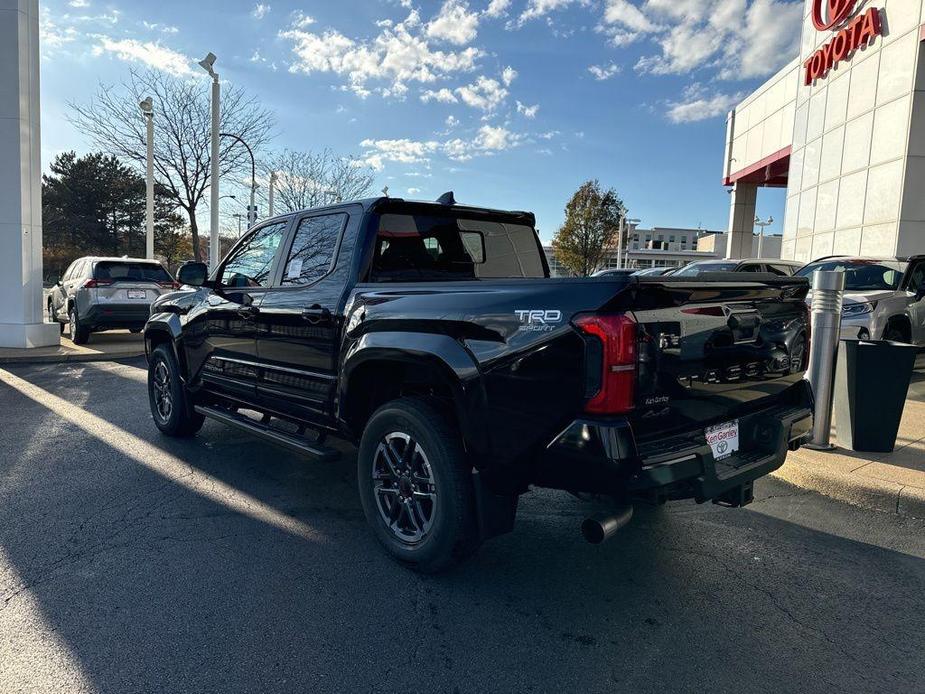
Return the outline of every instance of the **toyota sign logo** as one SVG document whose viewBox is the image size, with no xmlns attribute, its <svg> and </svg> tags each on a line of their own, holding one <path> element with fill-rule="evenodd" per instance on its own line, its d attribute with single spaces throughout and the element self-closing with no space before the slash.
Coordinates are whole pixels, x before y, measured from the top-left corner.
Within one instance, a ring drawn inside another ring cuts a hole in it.
<svg viewBox="0 0 925 694">
<path fill-rule="evenodd" d="M 852 12 L 857 0 L 812 0 L 812 19 L 815 26 L 819 31 L 826 31 L 836 26 L 845 20 Z"/>
</svg>

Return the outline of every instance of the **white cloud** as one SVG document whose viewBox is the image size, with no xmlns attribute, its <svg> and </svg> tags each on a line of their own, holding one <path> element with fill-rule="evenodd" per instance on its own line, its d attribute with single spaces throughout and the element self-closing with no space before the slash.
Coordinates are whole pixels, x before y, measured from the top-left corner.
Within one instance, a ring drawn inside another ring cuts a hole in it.
<svg viewBox="0 0 925 694">
<path fill-rule="evenodd" d="M 442 103 L 458 103 L 458 99 L 449 88 L 442 88 L 438 90 L 426 90 L 420 94 L 420 100 L 424 103 L 429 103 L 430 101 L 434 101 Z"/>
<path fill-rule="evenodd" d="M 727 94 L 708 90 L 698 83 L 694 83 L 685 89 L 681 100 L 668 103 L 667 118 L 674 123 L 694 122 L 724 115 L 744 98 L 744 93 Z"/>
<path fill-rule="evenodd" d="M 621 67 L 613 63 L 606 65 L 592 65 L 588 67 L 588 70 L 596 80 L 601 81 L 607 80 L 617 74 L 621 71 Z"/>
<path fill-rule="evenodd" d="M 638 72 L 655 74 L 682 74 L 704 68 L 715 69 L 720 79 L 746 79 L 771 74 L 796 53 L 798 46 L 803 4 L 802 0 L 635 0 L 606 0 L 599 30 L 608 35 L 613 43 L 620 46 L 646 36 L 651 37 L 660 49 L 658 53 L 645 55 L 635 64 Z"/>
<path fill-rule="evenodd" d="M 494 18 L 501 17 L 507 14 L 507 11 L 511 3 L 511 0 L 492 0 L 484 12 L 485 15 Z"/>
<path fill-rule="evenodd" d="M 467 161 L 478 156 L 489 156 L 520 145 L 527 139 L 521 134 L 515 133 L 502 126 L 482 125 L 472 139 L 454 138 L 441 142 L 432 140 L 420 141 L 407 139 L 379 140 L 366 139 L 359 144 L 365 151 L 359 163 L 370 167 L 377 171 L 382 171 L 387 163 L 410 164 L 429 164 L 432 156 L 440 154 L 454 161 Z"/>
<path fill-rule="evenodd" d="M 407 91 L 406 82 L 430 83 L 457 73 L 473 71 L 482 51 L 472 46 L 459 51 L 447 51 L 433 50 L 423 32 L 418 11 L 412 10 L 404 21 L 380 26 L 380 33 L 371 39 L 352 39 L 335 30 L 328 30 L 320 34 L 307 31 L 306 27 L 296 22 L 280 34 L 284 38 L 290 40 L 295 58 L 290 67 L 291 72 L 309 74 L 320 72 L 333 73 L 346 79 L 345 87 L 363 98 L 371 93 L 370 82 L 386 82 L 378 91 L 384 95 L 401 95 Z"/>
<path fill-rule="evenodd" d="M 438 40 L 444 40 L 457 45 L 466 45 L 476 38 L 479 19 L 478 13 L 470 11 L 467 3 L 463 0 L 446 0 L 438 13 L 427 25 L 425 29 L 426 36 Z"/>
<path fill-rule="evenodd" d="M 40 36 L 40 44 L 44 56 L 55 52 L 55 51 L 76 40 L 78 33 L 73 26 L 61 27 L 52 20 L 50 12 L 44 4 L 40 9 L 40 20 L 39 24 Z"/>
<path fill-rule="evenodd" d="M 90 6 L 89 0 L 71 0 L 68 4 L 70 7 L 79 9 L 86 8 Z"/>
<path fill-rule="evenodd" d="M 167 25 L 159 23 L 154 23 L 143 20 L 142 25 L 147 29 L 151 31 L 156 31 L 168 34 L 175 34 L 179 32 L 178 27 L 171 25 Z"/>
<path fill-rule="evenodd" d="M 254 18 L 259 20 L 264 18 L 270 11 L 272 7 L 268 4 L 262 3 L 256 3 L 251 13 Z"/>
<path fill-rule="evenodd" d="M 455 91 L 459 98 L 468 106 L 488 112 L 494 111 L 507 97 L 510 92 L 495 79 L 480 75 L 473 83 L 457 88 Z"/>
<path fill-rule="evenodd" d="M 409 187 L 407 190 L 407 194 L 410 195 L 416 195 L 421 193 L 423 191 L 419 188 L 415 187 Z"/>
<path fill-rule="evenodd" d="M 517 71 L 510 66 L 506 66 L 503 70 L 501 76 L 503 82 L 505 86 L 510 86 L 511 84 L 518 75 Z"/>
<path fill-rule="evenodd" d="M 519 26 L 528 21 L 542 17 L 550 13 L 564 8 L 571 4 L 578 2 L 585 5 L 585 0 L 529 0 L 526 7 L 519 17 L 517 22 Z"/>
<path fill-rule="evenodd" d="M 445 120 L 445 124 L 448 128 L 452 129 L 459 125 L 460 121 L 455 117 L 453 115 L 449 115 Z"/>
<path fill-rule="evenodd" d="M 180 76 L 191 75 L 193 71 L 190 66 L 190 59 L 178 52 L 154 42 L 143 42 L 133 39 L 122 39 L 118 40 L 105 36 L 99 36 L 99 42 L 93 49 L 93 55 L 100 55 L 109 53 L 126 62 L 138 62 L 174 75 Z"/>
<path fill-rule="evenodd" d="M 518 100 L 516 103 L 516 108 L 517 112 L 523 115 L 529 119 L 534 119 L 540 107 L 538 103 L 529 107 Z"/>
</svg>

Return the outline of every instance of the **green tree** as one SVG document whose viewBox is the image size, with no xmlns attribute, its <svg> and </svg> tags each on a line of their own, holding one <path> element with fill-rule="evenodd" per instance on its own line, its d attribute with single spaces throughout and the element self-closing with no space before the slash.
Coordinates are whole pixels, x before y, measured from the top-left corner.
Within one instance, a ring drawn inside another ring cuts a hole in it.
<svg viewBox="0 0 925 694">
<path fill-rule="evenodd" d="M 115 157 L 100 153 L 91 153 L 79 158 L 75 152 L 66 152 L 57 156 L 50 166 L 50 173 L 43 176 L 43 231 L 44 265 L 49 276 L 61 274 L 74 258 L 86 255 L 103 255 L 143 257 L 145 252 L 145 185 L 143 177 Z M 155 186 L 155 254 L 164 257 L 169 264 L 192 257 L 192 247 L 182 219 L 176 212 L 176 205 L 162 186 Z"/>
<path fill-rule="evenodd" d="M 565 220 L 553 239 L 552 244 L 557 260 L 574 275 L 586 277 L 601 267 L 606 257 L 617 246 L 621 223 L 628 211 L 613 189 L 603 190 L 597 180 L 589 180 L 578 189 L 565 207 Z"/>
</svg>

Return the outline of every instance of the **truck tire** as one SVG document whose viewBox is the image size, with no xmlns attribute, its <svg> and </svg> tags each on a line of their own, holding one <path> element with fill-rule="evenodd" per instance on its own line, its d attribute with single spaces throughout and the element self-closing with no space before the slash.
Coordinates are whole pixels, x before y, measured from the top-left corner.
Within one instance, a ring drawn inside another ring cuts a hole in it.
<svg viewBox="0 0 925 694">
<path fill-rule="evenodd" d="M 443 408 L 433 398 L 401 398 L 383 405 L 372 415 L 363 432 L 358 453 L 358 485 L 364 513 L 377 538 L 392 556 L 412 569 L 424 573 L 437 573 L 470 556 L 478 547 L 479 539 L 472 479 L 458 429 Z"/>
<path fill-rule="evenodd" d="M 69 313 L 70 338 L 73 343 L 77 345 L 81 345 L 85 344 L 89 341 L 90 331 L 89 326 L 81 325 L 78 312 L 77 307 L 73 306 Z"/>
<path fill-rule="evenodd" d="M 161 344 L 154 349 L 150 360 L 147 378 L 150 409 L 155 424 L 162 433 L 172 437 L 185 437 L 192 436 L 200 430 L 205 418 L 191 409 L 185 394 L 176 357 L 168 345 Z"/>
</svg>

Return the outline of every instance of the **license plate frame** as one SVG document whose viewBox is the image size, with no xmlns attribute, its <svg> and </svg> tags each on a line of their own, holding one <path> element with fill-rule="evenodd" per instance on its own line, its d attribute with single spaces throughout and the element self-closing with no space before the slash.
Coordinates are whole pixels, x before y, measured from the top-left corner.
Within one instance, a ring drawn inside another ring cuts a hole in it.
<svg viewBox="0 0 925 694">
<path fill-rule="evenodd" d="M 730 457 L 735 453 L 740 450 L 740 439 L 739 420 L 737 419 L 709 427 L 704 430 L 706 440 L 711 449 L 715 460 L 723 460 Z"/>
<path fill-rule="evenodd" d="M 127 289 L 127 299 L 146 299 L 146 291 L 142 289 Z"/>
</svg>

